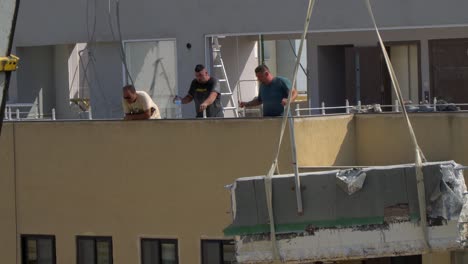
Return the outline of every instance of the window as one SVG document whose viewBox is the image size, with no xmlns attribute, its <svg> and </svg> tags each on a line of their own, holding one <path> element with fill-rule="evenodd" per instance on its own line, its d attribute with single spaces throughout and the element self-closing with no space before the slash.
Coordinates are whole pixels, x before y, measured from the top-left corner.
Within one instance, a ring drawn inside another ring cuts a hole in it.
<svg viewBox="0 0 468 264">
<path fill-rule="evenodd" d="M 202 240 L 202 264 L 230 264 L 237 263 L 235 256 L 235 244 L 233 240 Z"/>
<path fill-rule="evenodd" d="M 140 40 L 138 41 L 125 41 L 124 45 L 126 57 L 126 64 L 128 71 L 124 67 L 123 71 L 125 80 L 128 83 L 132 80 L 135 86 L 136 90 L 146 91 L 153 100 L 159 107 L 162 118 L 176 118 L 176 108 L 172 101 L 175 95 L 178 94 L 177 87 L 177 78 L 176 40 Z M 187 93 L 189 84 L 187 83 L 184 90 L 179 93 Z"/>
<path fill-rule="evenodd" d="M 451 263 L 455 264 L 459 264 L 468 263 L 468 250 L 458 250 L 456 251 L 452 251 L 451 254 Z"/>
<path fill-rule="evenodd" d="M 103 237 L 81 236 L 77 236 L 77 264 L 113 264 L 112 249 L 112 237 Z"/>
<path fill-rule="evenodd" d="M 55 245 L 55 237 L 51 235 L 21 235 L 21 244 L 22 264 L 56 264 Z"/>
<path fill-rule="evenodd" d="M 178 264 L 178 244 L 176 239 L 153 239 L 145 238 L 141 240 L 141 264 Z"/>
</svg>

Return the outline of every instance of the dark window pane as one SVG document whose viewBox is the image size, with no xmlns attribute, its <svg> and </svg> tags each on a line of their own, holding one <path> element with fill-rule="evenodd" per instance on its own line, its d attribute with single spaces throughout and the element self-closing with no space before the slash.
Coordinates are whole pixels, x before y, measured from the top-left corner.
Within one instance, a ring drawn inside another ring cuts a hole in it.
<svg viewBox="0 0 468 264">
<path fill-rule="evenodd" d="M 202 244 L 202 255 L 203 263 L 201 264 L 220 264 L 222 261 L 222 259 L 220 247 L 220 241 L 203 241 Z"/>
<path fill-rule="evenodd" d="M 94 264 L 95 262 L 95 257 L 94 250 L 95 244 L 94 240 L 90 239 L 78 239 L 78 264 Z"/>
<path fill-rule="evenodd" d="M 453 251 L 451 254 L 453 255 L 451 256 L 452 262 L 450 263 L 455 264 L 464 264 L 468 263 L 468 250 L 464 250 L 466 251 Z"/>
<path fill-rule="evenodd" d="M 54 260 L 53 242 L 52 239 L 43 239 L 41 238 L 37 240 L 37 246 L 38 264 L 52 264 Z"/>
<path fill-rule="evenodd" d="M 55 264 L 55 251 L 54 236 L 44 235 L 22 235 L 21 238 L 22 264 Z"/>
<path fill-rule="evenodd" d="M 156 240 L 148 240 L 144 239 L 146 240 L 142 240 L 141 245 L 142 243 L 142 264 L 160 264 L 159 261 L 159 242 Z"/>
</svg>

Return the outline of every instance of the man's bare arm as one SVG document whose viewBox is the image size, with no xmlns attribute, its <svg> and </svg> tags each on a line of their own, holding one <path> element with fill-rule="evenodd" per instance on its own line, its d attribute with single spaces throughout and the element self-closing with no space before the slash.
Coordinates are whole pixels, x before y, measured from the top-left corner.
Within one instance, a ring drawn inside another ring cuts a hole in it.
<svg viewBox="0 0 468 264">
<path fill-rule="evenodd" d="M 151 109 L 148 110 L 142 113 L 138 114 L 126 114 L 125 116 L 125 120 L 143 120 L 150 119 L 151 115 L 152 115 L 151 110 Z"/>
<path fill-rule="evenodd" d="M 215 101 L 218 95 L 218 93 L 216 92 L 211 92 L 208 98 L 201 104 L 200 103 L 200 107 L 199 111 L 201 112 L 203 111 L 210 105 Z"/>
<path fill-rule="evenodd" d="M 247 102 L 239 102 L 239 106 L 242 108 L 243 107 L 252 107 L 257 106 L 262 104 L 263 103 L 258 100 L 258 97 L 256 97 L 252 100 Z"/>
</svg>

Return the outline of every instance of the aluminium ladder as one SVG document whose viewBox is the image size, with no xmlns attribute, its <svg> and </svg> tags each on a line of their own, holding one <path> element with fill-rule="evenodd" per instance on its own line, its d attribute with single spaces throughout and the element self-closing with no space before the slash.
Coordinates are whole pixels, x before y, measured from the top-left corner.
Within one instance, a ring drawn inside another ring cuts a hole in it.
<svg viewBox="0 0 468 264">
<path fill-rule="evenodd" d="M 233 111 L 235 117 L 239 117 L 237 104 L 234 99 L 232 90 L 229 83 L 223 60 L 221 54 L 221 47 L 218 41 L 218 37 L 212 37 L 213 62 L 213 67 L 215 74 L 214 74 L 218 79 L 220 87 L 221 101 L 223 112 L 229 111 Z M 228 97 L 227 101 L 222 99 Z"/>
</svg>

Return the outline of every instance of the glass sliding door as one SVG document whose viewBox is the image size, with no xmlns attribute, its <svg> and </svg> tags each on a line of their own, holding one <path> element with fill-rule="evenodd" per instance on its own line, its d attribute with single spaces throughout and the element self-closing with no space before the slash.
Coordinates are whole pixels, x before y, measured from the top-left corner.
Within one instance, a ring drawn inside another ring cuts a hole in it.
<svg viewBox="0 0 468 264">
<path fill-rule="evenodd" d="M 124 68 L 125 82 L 129 83 L 133 80 L 136 90 L 146 91 L 158 106 L 160 110 L 162 118 L 175 118 L 176 112 L 175 106 L 172 101 L 173 98 L 177 93 L 176 40 L 141 40 L 137 41 L 124 41 L 124 47 L 128 71 Z"/>
</svg>

